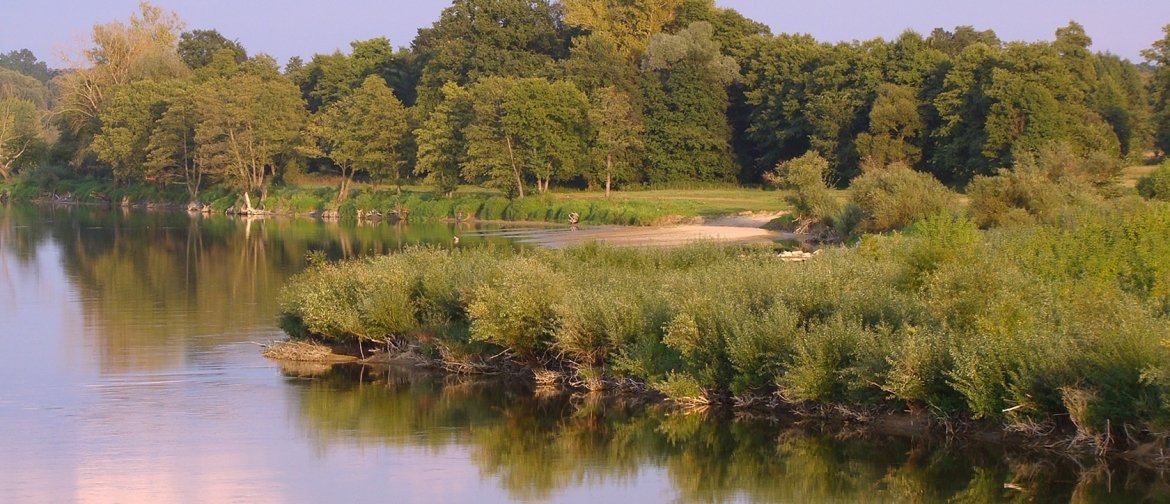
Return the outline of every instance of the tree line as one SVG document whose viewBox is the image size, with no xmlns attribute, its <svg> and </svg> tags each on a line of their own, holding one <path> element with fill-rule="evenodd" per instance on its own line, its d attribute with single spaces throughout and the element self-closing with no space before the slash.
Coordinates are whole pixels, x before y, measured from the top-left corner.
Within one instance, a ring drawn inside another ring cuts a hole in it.
<svg viewBox="0 0 1170 504">
<path fill-rule="evenodd" d="M 995 33 L 964 26 L 923 35 L 909 30 L 896 38 L 828 44 L 799 34 L 772 35 L 766 26 L 707 0 L 455 0 L 431 27 L 420 30 L 410 46 L 395 49 L 385 37 L 353 42 L 349 50 L 291 59 L 282 69 L 271 56 L 255 54 L 214 30 L 189 30 L 175 14 L 144 2 L 127 21 L 95 25 L 89 45 L 72 68 L 54 71 L 25 49 L 0 55 L 0 176 L 5 179 L 38 166 L 66 166 L 79 174 L 111 178 L 120 183 L 185 184 L 193 200 L 210 183 L 262 194 L 285 174 L 308 171 L 340 174 L 342 199 L 355 176 L 399 184 L 422 179 L 445 195 L 462 183 L 496 187 L 513 197 L 562 186 L 600 188 L 696 181 L 756 183 L 779 163 L 813 152 L 828 161 L 831 180 L 843 186 L 864 171 L 904 164 L 959 188 L 979 175 L 992 175 L 1052 146 L 1099 163 L 1116 166 L 1170 148 L 1170 24 L 1139 65 L 1114 55 L 1091 52 L 1091 38 L 1076 21 L 1056 30 L 1052 42 L 1002 42 Z"/>
</svg>

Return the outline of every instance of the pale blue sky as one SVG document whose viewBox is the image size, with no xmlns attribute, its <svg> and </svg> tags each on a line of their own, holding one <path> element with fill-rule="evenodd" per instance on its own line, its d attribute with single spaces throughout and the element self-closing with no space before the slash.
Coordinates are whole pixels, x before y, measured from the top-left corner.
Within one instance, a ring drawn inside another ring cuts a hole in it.
<svg viewBox="0 0 1170 504">
<path fill-rule="evenodd" d="M 938 0 L 779 0 L 775 1 L 717 0 L 719 6 L 735 8 L 750 18 L 769 24 L 775 32 L 809 33 L 823 41 L 867 39 L 879 36 L 890 39 L 909 27 L 925 34 L 937 26 L 951 28 L 962 23 L 995 30 L 1005 40 L 1050 40 L 1055 29 L 1072 19 L 1082 23 L 1094 41 L 1093 50 L 1110 52 L 1141 62 L 1139 51 L 1162 37 L 1161 28 L 1170 22 L 1170 0 L 985 0 L 957 2 Z M 250 53 L 265 52 L 283 61 L 294 55 L 304 56 L 348 48 L 348 42 L 386 35 L 395 46 L 408 45 L 419 28 L 433 23 L 450 0 L 154 0 L 155 4 L 175 10 L 186 22 L 188 28 L 212 28 L 243 43 Z M 57 54 L 83 47 L 90 28 L 95 23 L 126 19 L 137 7 L 137 0 L 0 0 L 0 52 L 27 47 L 54 65 L 63 65 Z"/>
</svg>

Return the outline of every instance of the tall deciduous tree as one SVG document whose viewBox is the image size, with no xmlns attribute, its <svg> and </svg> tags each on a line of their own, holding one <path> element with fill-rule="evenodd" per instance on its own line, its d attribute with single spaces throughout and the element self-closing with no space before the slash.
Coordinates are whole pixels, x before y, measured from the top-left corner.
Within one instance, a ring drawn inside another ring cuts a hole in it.
<svg viewBox="0 0 1170 504">
<path fill-rule="evenodd" d="M 1156 68 L 1151 84 L 1151 93 L 1154 105 L 1155 141 L 1156 146 L 1163 152 L 1170 152 L 1170 23 L 1163 28 L 1165 36 L 1156 42 L 1148 49 L 1142 51 L 1142 56 Z"/>
<path fill-rule="evenodd" d="M 525 197 L 523 165 L 520 157 L 518 141 L 514 131 L 509 130 L 505 121 L 507 97 L 516 80 L 500 77 L 488 77 L 481 80 L 470 89 L 472 107 L 474 118 L 466 133 L 468 158 L 462 170 L 465 180 L 482 180 L 488 185 L 505 189 L 510 196 Z"/>
<path fill-rule="evenodd" d="M 751 111 L 746 134 L 756 148 L 755 170 L 760 171 L 772 170 L 782 160 L 798 157 L 808 150 L 812 127 L 804 112 L 803 105 L 807 100 L 806 91 L 812 84 L 808 77 L 819 66 L 829 49 L 808 35 L 794 35 L 782 34 L 762 42 L 746 62 L 745 69 L 746 99 Z"/>
<path fill-rule="evenodd" d="M 686 0 L 563 0 L 561 3 L 565 12 L 565 21 L 569 24 L 583 28 L 595 34 L 603 34 L 612 41 L 618 52 L 631 61 L 641 56 L 648 46 L 653 35 L 660 33 L 676 19 Z"/>
<path fill-rule="evenodd" d="M 236 62 L 241 63 L 248 59 L 246 50 L 238 41 L 228 39 L 214 29 L 206 30 L 195 29 L 181 34 L 176 49 L 179 57 L 190 69 L 199 69 L 211 63 L 216 53 L 225 49 L 230 50 Z"/>
<path fill-rule="evenodd" d="M 946 30 L 940 27 L 933 30 L 927 39 L 928 44 L 933 48 L 941 51 L 953 57 L 957 56 L 970 46 L 979 43 L 992 48 L 998 48 L 1002 43 L 995 32 L 991 30 L 979 31 L 969 25 L 958 26 L 952 31 Z"/>
<path fill-rule="evenodd" d="M 175 50 L 182 23 L 174 13 L 144 2 L 140 3 L 139 12 L 131 16 L 128 23 L 116 22 L 96 25 L 92 31 L 92 46 L 83 52 L 83 61 L 76 63 L 77 68 L 62 74 L 54 80 L 58 95 L 57 112 L 64 125 L 78 141 L 78 148 L 73 157 L 74 164 L 80 165 L 88 150 L 89 143 L 100 127 L 99 116 L 114 87 L 139 79 L 162 80 L 182 75 L 186 70 Z"/>
<path fill-rule="evenodd" d="M 896 162 L 903 162 L 914 166 L 920 159 L 921 149 L 914 143 L 923 128 L 914 89 L 894 84 L 884 84 L 879 88 L 878 95 L 869 114 L 869 131 L 858 135 L 857 146 L 864 165 L 880 168 Z"/>
<path fill-rule="evenodd" d="M 594 92 L 588 116 L 596 133 L 593 149 L 596 157 L 600 159 L 603 170 L 591 172 L 591 178 L 604 179 L 605 195 L 609 197 L 614 180 L 624 181 L 633 179 L 637 174 L 633 168 L 643 145 L 641 138 L 644 132 L 641 115 L 634 107 L 630 97 L 613 87 L 605 87 Z"/>
<path fill-rule="evenodd" d="M 379 76 L 371 75 L 351 94 L 319 111 L 306 126 L 306 143 L 301 146 L 302 152 L 309 156 L 329 158 L 341 170 L 342 180 L 338 197 L 339 203 L 347 198 L 352 180 L 356 172 L 363 171 L 375 178 L 391 178 L 396 185 L 400 184 L 401 151 L 400 146 L 407 131 L 406 110 Z"/>
<path fill-rule="evenodd" d="M 441 88 L 447 81 L 465 86 L 487 76 L 524 77 L 538 76 L 551 77 L 555 72 L 555 62 L 566 56 L 567 48 L 558 8 L 548 0 L 456 0 L 444 10 L 432 28 L 421 29 L 413 44 L 414 53 L 425 60 L 418 91 L 420 102 L 428 112 L 437 102 Z"/>
<path fill-rule="evenodd" d="M 16 165 L 38 139 L 40 119 L 37 108 L 33 102 L 23 99 L 0 96 L 0 178 L 9 179 L 15 171 Z"/>
<path fill-rule="evenodd" d="M 93 142 L 93 148 L 99 159 L 111 166 L 116 181 L 122 183 L 146 178 L 144 168 L 147 160 L 149 139 L 165 109 L 169 98 L 166 85 L 150 81 L 134 81 L 113 88 L 111 96 L 107 100 L 100 115 L 101 127 Z"/>
<path fill-rule="evenodd" d="M 34 53 L 27 49 L 15 50 L 0 54 L 0 67 L 9 69 L 27 76 L 34 78 L 44 84 L 49 82 L 57 73 L 57 71 L 49 68 L 46 62 L 38 60 Z"/>
<path fill-rule="evenodd" d="M 228 182 L 247 191 L 261 190 L 263 199 L 269 177 L 277 172 L 279 159 L 292 151 L 299 140 L 301 127 L 305 119 L 304 104 L 296 87 L 280 76 L 266 77 L 248 73 L 242 73 L 226 78 L 213 78 L 202 84 L 197 92 L 200 120 L 196 129 L 197 155 L 204 159 L 207 167 Z"/>
<path fill-rule="evenodd" d="M 1121 154 L 1132 162 L 1140 162 L 1143 155 L 1153 144 L 1153 128 L 1150 96 L 1143 73 L 1137 65 L 1116 55 L 1106 54 L 1098 54 L 1095 62 L 1099 79 L 1089 100 L 1090 107 L 1110 125 L 1118 139 L 1121 149 Z"/>
<path fill-rule="evenodd" d="M 168 181 L 178 179 L 183 182 L 192 201 L 197 199 L 204 177 L 204 160 L 196 155 L 199 146 L 195 143 L 196 129 L 199 122 L 198 102 L 190 86 L 182 82 L 175 82 L 170 85 L 176 87 L 170 93 L 173 97 L 158 120 L 149 140 L 145 167 L 148 175 Z"/>
<path fill-rule="evenodd" d="M 504 103 L 505 115 L 503 121 L 505 127 L 517 141 L 521 162 L 525 172 L 533 176 L 541 193 L 547 192 L 553 179 L 564 179 L 577 175 L 579 166 L 586 155 L 586 139 L 589 135 L 588 126 L 588 99 L 574 84 L 562 81 L 552 82 L 538 78 L 519 79 L 510 89 Z"/>
<path fill-rule="evenodd" d="M 448 83 L 442 89 L 441 99 L 429 116 L 415 132 L 417 143 L 417 162 L 414 173 L 426 176 L 426 181 L 435 187 L 440 194 L 451 195 L 459 184 L 461 168 L 467 160 L 468 148 L 465 136 L 474 116 L 471 98 L 467 90 L 453 83 Z"/>
<path fill-rule="evenodd" d="M 947 73 L 940 93 L 934 99 L 933 105 L 939 115 L 939 125 L 932 131 L 936 144 L 932 160 L 936 176 L 946 181 L 965 182 L 977 175 L 989 175 L 995 171 L 990 162 L 983 154 L 987 133 L 985 127 L 992 102 L 985 92 L 990 85 L 993 70 L 997 63 L 997 51 L 984 43 L 976 43 L 967 47 L 960 53 Z"/>
<path fill-rule="evenodd" d="M 727 87 L 739 77 L 738 66 L 733 59 L 722 54 L 718 43 L 712 39 L 713 29 L 707 22 L 697 22 L 675 35 L 660 34 L 652 37 L 643 65 L 645 74 L 643 87 L 646 99 L 647 154 L 649 167 L 648 176 L 654 182 L 681 180 L 732 180 L 736 174 L 730 143 L 731 131 L 727 116 L 729 103 Z"/>
<path fill-rule="evenodd" d="M 585 155 L 585 139 L 588 135 L 588 101 L 585 95 L 569 82 L 552 82 L 539 78 L 506 78 L 491 77 L 482 80 L 470 89 L 474 119 L 467 131 L 468 159 L 462 172 L 468 180 L 483 179 L 490 185 L 506 189 L 510 195 L 525 197 L 525 181 L 535 179 L 539 191 L 546 191 L 554 178 L 563 178 L 576 175 L 578 164 Z"/>
</svg>

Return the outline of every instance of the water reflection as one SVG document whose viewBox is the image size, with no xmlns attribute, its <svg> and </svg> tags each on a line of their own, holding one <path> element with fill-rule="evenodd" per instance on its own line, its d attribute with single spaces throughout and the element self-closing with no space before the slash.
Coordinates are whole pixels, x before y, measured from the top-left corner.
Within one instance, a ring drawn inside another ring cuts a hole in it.
<svg viewBox="0 0 1170 504">
<path fill-rule="evenodd" d="M 467 444 L 483 478 L 497 479 L 513 499 L 553 499 L 567 490 L 597 485 L 620 486 L 661 469 L 682 501 L 823 502 L 1052 502 L 1105 503 L 1164 502 L 1170 499 L 1170 484 L 1165 478 L 1131 467 L 1084 467 L 1071 460 L 1041 456 L 994 445 L 947 446 L 934 439 L 856 432 L 817 425 L 773 425 L 706 416 L 672 414 L 663 408 L 627 399 L 540 393 L 522 384 L 441 377 L 415 370 L 341 365 L 312 379 L 289 378 L 303 425 L 323 451 L 336 444 L 438 447 Z"/>
<path fill-rule="evenodd" d="M 414 369 L 302 366 L 280 371 L 250 343 L 281 337 L 274 323 L 277 289 L 305 265 L 306 251 L 323 250 L 331 259 L 385 253 L 418 243 L 449 247 L 457 234 L 462 246 L 516 247 L 510 239 L 539 232 L 442 226 L 342 226 L 305 220 L 243 220 L 91 209 L 0 207 L 0 355 L 0 457 L 0 502 L 170 502 L 174 501 L 327 502 L 353 496 L 356 500 L 455 501 L 551 500 L 584 502 L 741 501 L 836 502 L 1170 502 L 1166 477 L 1125 466 L 1078 467 L 1074 462 L 990 446 L 946 446 L 928 439 L 862 434 L 815 425 L 772 425 L 679 415 L 631 399 L 539 393 L 522 384 L 446 378 Z"/>
<path fill-rule="evenodd" d="M 383 254 L 414 244 L 451 244 L 453 236 L 470 231 L 445 225 L 415 226 L 366 225 L 341 226 L 304 219 L 232 219 L 220 216 L 206 218 L 184 214 L 129 212 L 79 207 L 55 207 L 35 208 L 14 206 L 0 211 L 0 243 L 17 261 L 31 262 L 39 243 L 51 242 L 60 248 L 63 269 L 77 289 L 86 330 L 73 335 L 98 349 L 101 370 L 111 373 L 168 369 L 182 364 L 182 359 L 219 344 L 241 340 L 240 335 L 260 328 L 271 329 L 279 290 L 291 274 L 304 269 L 307 251 L 321 251 L 331 259 Z M 511 246 L 507 239 L 473 234 L 461 240 L 461 246 L 495 245 Z M 0 264 L 0 279 L 9 268 Z"/>
</svg>

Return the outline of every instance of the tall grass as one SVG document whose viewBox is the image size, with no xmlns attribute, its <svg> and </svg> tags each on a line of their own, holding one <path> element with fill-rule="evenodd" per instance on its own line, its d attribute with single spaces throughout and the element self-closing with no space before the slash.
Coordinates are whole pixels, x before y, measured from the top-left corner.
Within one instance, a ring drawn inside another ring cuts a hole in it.
<svg viewBox="0 0 1170 504">
<path fill-rule="evenodd" d="M 964 416 L 1016 422 L 1068 424 L 1089 435 L 1128 424 L 1151 428 L 1170 419 L 1170 204 L 1134 200 L 1111 211 L 1086 212 L 1056 224 L 979 231 L 972 221 L 946 215 L 929 218 L 898 235 L 865 237 L 857 247 L 828 249 L 810 262 L 784 263 L 771 250 L 702 244 L 674 250 L 618 249 L 592 245 L 561 251 L 415 250 L 361 262 L 320 266 L 295 278 L 281 296 L 285 325 L 290 334 L 336 340 L 402 338 L 422 346 L 448 344 L 431 336 L 436 326 L 481 346 L 479 352 L 497 354 L 507 349 L 524 361 L 642 382 L 680 400 L 714 401 L 732 395 L 773 394 L 792 402 L 917 408 L 942 417 Z"/>
</svg>

